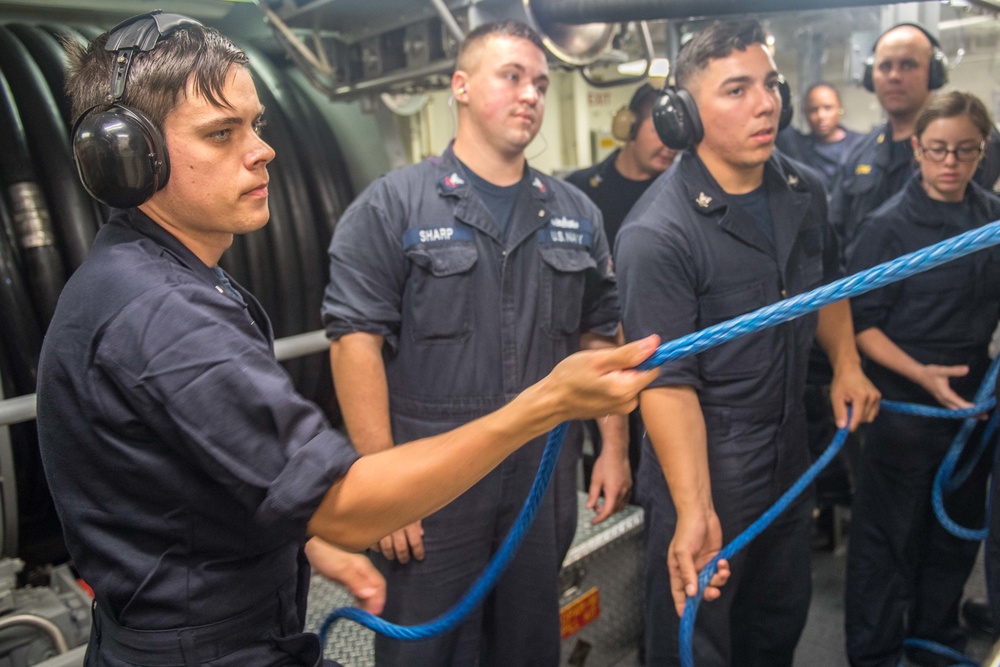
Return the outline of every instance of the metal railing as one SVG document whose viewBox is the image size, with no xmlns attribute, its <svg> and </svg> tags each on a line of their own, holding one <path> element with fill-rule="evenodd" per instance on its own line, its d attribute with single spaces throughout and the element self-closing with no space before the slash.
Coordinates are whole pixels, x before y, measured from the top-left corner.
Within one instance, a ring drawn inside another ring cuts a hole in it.
<svg viewBox="0 0 1000 667">
<path fill-rule="evenodd" d="M 35 419 L 37 413 L 35 393 L 4 400 L 0 389 L 0 483 L 0 516 L 2 556 L 13 557 L 17 555 L 18 535 L 18 513 L 17 509 L 15 477 L 13 470 L 13 453 L 10 426 Z M 279 362 L 325 351 L 330 347 L 324 331 L 318 330 L 275 340 L 275 355 Z"/>
</svg>

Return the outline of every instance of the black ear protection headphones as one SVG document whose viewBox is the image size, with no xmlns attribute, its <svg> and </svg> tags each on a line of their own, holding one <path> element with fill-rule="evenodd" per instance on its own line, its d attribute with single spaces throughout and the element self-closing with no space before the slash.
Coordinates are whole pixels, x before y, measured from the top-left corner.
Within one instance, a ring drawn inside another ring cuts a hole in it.
<svg viewBox="0 0 1000 667">
<path fill-rule="evenodd" d="M 666 88 L 653 105 L 652 115 L 654 126 L 662 142 L 670 148 L 677 150 L 686 150 L 699 143 L 704 138 L 704 131 L 694 99 L 688 91 L 682 88 Z M 779 131 L 788 127 L 792 120 L 793 112 L 790 87 L 784 78 L 779 76 L 777 84 L 781 102 L 781 108 L 778 126 Z"/>
<path fill-rule="evenodd" d="M 882 33 L 876 40 L 872 48 L 872 52 L 866 60 L 862 83 L 865 89 L 874 93 L 873 70 L 875 62 L 875 52 L 880 41 L 887 33 L 897 28 L 907 26 L 915 28 L 925 35 L 931 43 L 933 51 L 929 65 L 928 90 L 936 90 L 944 86 L 948 81 L 947 58 L 942 50 L 938 39 L 922 26 L 915 23 L 904 22 L 896 25 Z"/>
<path fill-rule="evenodd" d="M 199 21 L 177 14 L 164 14 L 157 10 L 122 21 L 110 31 L 105 50 L 116 53 L 110 84 L 110 99 L 85 111 L 75 123 L 72 132 L 74 157 L 81 180 L 89 193 L 101 202 L 116 208 L 130 208 L 144 203 L 166 184 L 169 176 L 169 161 L 162 133 L 151 120 L 142 113 L 119 102 L 124 94 L 131 63 L 137 52 L 149 52 L 156 44 L 178 28 L 190 25 L 200 26 Z"/>
<path fill-rule="evenodd" d="M 656 93 L 655 87 L 648 83 L 644 83 L 634 93 L 627 106 L 623 106 L 616 111 L 612 119 L 611 130 L 612 136 L 619 141 L 625 142 L 633 140 L 637 137 L 640 124 L 639 119 L 641 106 L 646 97 Z"/>
</svg>

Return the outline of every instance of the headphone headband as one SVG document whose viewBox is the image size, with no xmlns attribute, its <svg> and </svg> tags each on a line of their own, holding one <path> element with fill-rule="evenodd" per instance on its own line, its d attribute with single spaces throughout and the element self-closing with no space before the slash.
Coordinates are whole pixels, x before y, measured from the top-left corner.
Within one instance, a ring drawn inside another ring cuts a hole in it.
<svg viewBox="0 0 1000 667">
<path fill-rule="evenodd" d="M 119 100 L 124 94 L 125 87 L 132 60 L 136 52 L 147 52 L 153 49 L 156 44 L 178 28 L 189 25 L 202 25 L 199 21 L 177 14 L 163 14 L 159 9 L 148 13 L 129 18 L 112 28 L 104 48 L 107 51 L 119 53 L 119 57 L 115 59 L 115 67 L 112 73 L 111 90 L 111 101 Z"/>
</svg>

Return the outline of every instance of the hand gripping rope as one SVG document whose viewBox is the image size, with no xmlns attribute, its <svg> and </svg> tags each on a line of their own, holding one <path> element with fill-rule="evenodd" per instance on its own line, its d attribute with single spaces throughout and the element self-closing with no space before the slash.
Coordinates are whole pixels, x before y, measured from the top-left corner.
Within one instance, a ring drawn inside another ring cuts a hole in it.
<svg viewBox="0 0 1000 667">
<path fill-rule="evenodd" d="M 985 248 L 1000 244 L 1000 219 L 960 235 L 815 289 L 663 344 L 637 368 L 643 370 L 655 368 L 669 361 L 689 356 L 734 339 L 790 320 L 828 305 L 884 286 Z M 403 626 L 391 623 L 357 608 L 335 609 L 326 619 L 320 629 L 320 646 L 325 646 L 330 627 L 339 618 L 350 619 L 374 631 L 399 640 L 411 641 L 428 638 L 452 629 L 474 609 L 492 588 L 515 553 L 533 520 L 551 477 L 567 427 L 565 423 L 550 431 L 536 478 L 518 518 L 491 562 L 465 595 L 451 608 L 437 618 L 421 625 Z M 774 506 L 722 551 L 717 558 L 731 556 L 749 541 L 783 510 L 782 502 L 788 499 L 785 506 L 808 485 L 823 466 L 836 454 L 847 435 L 838 433 L 830 447 Z M 709 563 L 699 576 L 700 593 L 689 599 L 681 624 L 681 657 L 684 667 L 692 667 L 690 640 L 701 592 L 715 571 L 716 559 Z M 742 539 L 761 524 L 754 534 Z"/>
</svg>

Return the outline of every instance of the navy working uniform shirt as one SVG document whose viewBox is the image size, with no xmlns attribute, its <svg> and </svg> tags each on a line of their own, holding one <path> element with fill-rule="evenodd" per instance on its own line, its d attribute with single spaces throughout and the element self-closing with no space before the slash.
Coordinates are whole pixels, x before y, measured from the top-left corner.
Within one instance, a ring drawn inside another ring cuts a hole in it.
<svg viewBox="0 0 1000 667">
<path fill-rule="evenodd" d="M 620 153 L 620 149 L 615 151 L 604 160 L 588 168 L 571 173 L 566 180 L 582 190 L 598 207 L 602 211 L 605 230 L 609 243 L 613 247 L 618 232 L 626 216 L 632 207 L 653 183 L 655 178 L 640 181 L 624 178 L 615 167 L 615 161 Z"/>
<path fill-rule="evenodd" d="M 383 336 L 387 344 L 384 355 L 393 415 L 416 409 L 415 417 L 432 417 L 437 410 L 472 419 L 503 405 L 524 389 L 545 376 L 561 359 L 578 350 L 581 331 L 614 337 L 620 313 L 608 245 L 601 228 L 599 211 L 582 193 L 531 169 L 505 235 L 475 192 L 450 149 L 441 157 L 389 174 L 372 184 L 339 222 L 330 249 L 332 271 L 323 306 L 323 318 L 331 340 L 356 331 Z"/>
<path fill-rule="evenodd" d="M 621 286 L 626 339 L 634 340 L 655 332 L 669 340 L 813 288 L 838 276 L 836 240 L 826 220 L 826 207 L 821 184 L 797 171 L 784 156 L 773 156 L 764 169 L 774 227 L 774 246 L 750 214 L 730 205 L 730 200 L 695 156 L 684 153 L 677 168 L 664 177 L 665 181 L 636 205 L 622 229 L 615 255 Z M 704 409 L 736 414 L 754 415 L 754 419 L 779 422 L 800 402 L 806 367 L 804 361 L 815 332 L 815 313 L 730 342 L 697 355 L 665 364 L 652 386 L 689 385 L 697 389 Z"/>
<path fill-rule="evenodd" d="M 856 332 L 876 326 L 906 353 L 922 364 L 970 365 L 970 373 L 965 378 L 953 378 L 951 384 L 966 388 L 961 392 L 969 399 L 982 377 L 988 362 L 987 348 L 1000 316 L 1000 249 L 990 248 L 949 262 L 941 266 L 854 298 L 851 302 Z M 963 202 L 951 203 L 932 200 L 925 192 L 919 178 L 913 178 L 902 190 L 869 215 L 864 224 L 848 271 L 854 273 L 976 228 L 1000 218 L 1000 198 L 971 182 Z M 913 400 L 937 404 L 931 396 L 909 381 L 876 364 L 871 364 L 870 372 L 886 398 Z M 912 390 L 902 395 L 893 392 L 900 384 Z M 887 374 L 889 382 L 880 381 Z"/>
<path fill-rule="evenodd" d="M 151 631 L 204 626 L 250 612 L 259 626 L 228 632 L 273 645 L 267 637 L 301 633 L 309 572 L 302 550 L 307 523 L 329 488 L 358 457 L 348 441 L 330 427 L 318 407 L 297 395 L 288 376 L 274 358 L 271 325 L 256 299 L 233 282 L 223 280 L 164 229 L 136 209 L 115 212 L 99 233 L 86 260 L 64 288 L 43 346 L 39 370 L 38 421 L 42 457 L 74 564 L 95 593 L 98 609 L 117 624 L 133 630 Z M 258 646 L 212 665 L 269 665 L 286 654 L 314 657 L 319 643 L 304 649 L 297 637 L 294 646 Z"/>
</svg>

